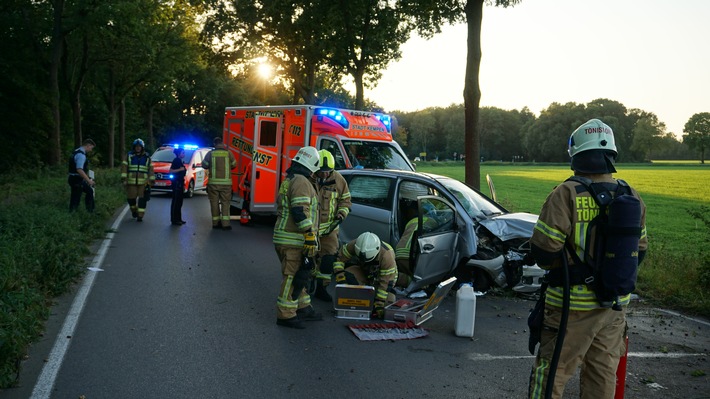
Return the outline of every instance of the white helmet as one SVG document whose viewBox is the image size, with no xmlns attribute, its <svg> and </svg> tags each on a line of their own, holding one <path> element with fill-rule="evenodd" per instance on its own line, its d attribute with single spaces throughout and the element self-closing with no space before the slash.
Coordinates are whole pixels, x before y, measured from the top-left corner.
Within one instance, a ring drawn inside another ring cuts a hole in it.
<svg viewBox="0 0 710 399">
<path fill-rule="evenodd" d="M 579 153 L 590 150 L 608 150 L 613 152 L 614 156 L 618 155 L 615 144 L 613 132 L 610 127 L 598 119 L 591 119 L 577 128 L 571 135 L 569 139 L 568 152 L 571 158 Z"/>
<path fill-rule="evenodd" d="M 365 232 L 360 235 L 356 240 L 355 245 L 355 255 L 363 262 L 369 262 L 375 259 L 379 252 L 380 248 L 380 240 L 378 236 L 373 233 L 369 232 Z"/>
<path fill-rule="evenodd" d="M 319 170 L 320 159 L 320 155 L 315 147 L 309 146 L 305 147 L 302 147 L 293 158 L 293 162 L 295 162 L 305 167 L 312 173 L 314 173 Z"/>
</svg>

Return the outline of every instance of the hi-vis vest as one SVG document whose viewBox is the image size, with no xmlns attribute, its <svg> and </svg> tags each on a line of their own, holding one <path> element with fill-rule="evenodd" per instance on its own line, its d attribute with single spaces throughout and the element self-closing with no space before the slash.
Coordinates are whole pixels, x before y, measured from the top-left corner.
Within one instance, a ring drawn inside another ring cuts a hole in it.
<svg viewBox="0 0 710 399">
<path fill-rule="evenodd" d="M 304 243 L 304 234 L 310 230 L 317 230 L 318 226 L 318 213 L 317 194 L 309 179 L 302 175 L 297 174 L 292 177 L 285 179 L 281 184 L 277 200 L 277 218 L 274 229 L 273 238 L 273 244 L 295 247 L 303 247 Z M 304 216 L 306 217 L 301 220 L 295 220 L 293 213 L 293 208 L 301 208 Z"/>
<path fill-rule="evenodd" d="M 209 176 L 208 185 L 231 185 L 231 171 L 236 165 L 236 161 L 232 155 L 223 147 L 218 147 L 208 153 L 203 162 L 203 166 L 209 170 Z"/>
<path fill-rule="evenodd" d="M 395 250 L 395 255 L 396 259 L 409 259 L 410 257 L 412 238 L 414 233 L 418 227 L 418 217 L 414 217 L 407 223 L 398 243 Z M 425 227 L 424 229 L 426 230 L 426 226 L 429 225 L 435 224 L 434 220 L 426 216 L 422 216 L 422 221 Z"/>
<path fill-rule="evenodd" d="M 127 159 L 122 162 L 121 173 L 121 178 L 126 180 L 128 185 L 138 185 L 153 184 L 155 180 L 151 159 L 145 152 L 141 154 L 135 154 L 132 152 L 128 152 Z"/>
</svg>

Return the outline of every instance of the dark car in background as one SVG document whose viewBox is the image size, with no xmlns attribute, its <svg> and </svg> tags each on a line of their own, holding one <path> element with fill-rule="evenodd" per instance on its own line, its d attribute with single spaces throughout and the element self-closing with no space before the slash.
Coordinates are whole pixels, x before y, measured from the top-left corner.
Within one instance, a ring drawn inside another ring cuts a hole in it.
<svg viewBox="0 0 710 399">
<path fill-rule="evenodd" d="M 404 292 L 410 293 L 442 281 L 451 276 L 457 276 L 459 283 L 471 281 L 477 291 L 485 291 L 492 287 L 510 288 L 517 292 L 531 294 L 539 290 L 544 271 L 531 261 L 529 241 L 538 216 L 530 213 L 511 213 L 478 191 L 452 178 L 433 174 L 394 170 L 362 170 L 340 170 L 348 183 L 352 198 L 352 210 L 340 228 L 340 240 L 346 243 L 366 231 L 374 232 L 384 241 L 395 247 L 403 232 L 406 222 L 403 212 L 405 201 L 417 201 L 419 213 L 417 230 L 413 238 L 410 265 L 414 272 L 414 279 Z"/>
</svg>

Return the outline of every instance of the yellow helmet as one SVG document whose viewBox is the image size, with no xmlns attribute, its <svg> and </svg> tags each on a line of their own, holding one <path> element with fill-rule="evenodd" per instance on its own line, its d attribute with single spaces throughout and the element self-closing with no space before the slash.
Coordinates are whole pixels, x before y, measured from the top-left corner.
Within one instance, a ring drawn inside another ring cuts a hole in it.
<svg viewBox="0 0 710 399">
<path fill-rule="evenodd" d="M 320 171 L 325 172 L 329 172 L 334 170 L 335 164 L 334 158 L 332 154 L 327 150 L 323 149 L 319 151 L 321 163 Z"/>
</svg>

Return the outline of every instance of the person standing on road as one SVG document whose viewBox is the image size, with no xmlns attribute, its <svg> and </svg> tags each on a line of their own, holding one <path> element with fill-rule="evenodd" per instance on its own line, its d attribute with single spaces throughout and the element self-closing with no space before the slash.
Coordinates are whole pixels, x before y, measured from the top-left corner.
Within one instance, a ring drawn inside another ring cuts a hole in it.
<svg viewBox="0 0 710 399">
<path fill-rule="evenodd" d="M 172 162 L 169 172 L 172 176 L 172 182 L 171 221 L 172 225 L 176 225 L 181 226 L 187 222 L 182 219 L 181 209 L 183 204 L 184 194 L 184 182 L 186 170 L 183 160 L 185 156 L 185 150 L 182 148 L 175 148 L 173 151 L 176 157 Z"/>
<path fill-rule="evenodd" d="M 231 170 L 236 167 L 236 160 L 234 156 L 227 148 L 221 137 L 215 137 L 213 143 L 215 148 L 208 153 L 203 160 L 202 164 L 208 176 L 207 192 L 212 216 L 212 229 L 218 229 L 231 230 L 230 217 L 231 198 L 232 192 Z"/>
<path fill-rule="evenodd" d="M 330 282 L 333 265 L 337 257 L 339 246 L 338 236 L 340 223 L 348 216 L 351 206 L 351 197 L 347 182 L 341 174 L 334 170 L 335 162 L 333 155 L 326 149 L 319 150 L 321 165 L 320 171 L 316 172 L 319 210 L 319 244 L 318 269 L 315 296 L 328 302 L 333 301 L 325 288 Z"/>
<path fill-rule="evenodd" d="M 615 197 L 620 186 L 612 176 L 616 171 L 614 165 L 617 153 L 612 129 L 598 119 L 592 119 L 577 128 L 570 137 L 568 149 L 575 177 L 557 186 L 545 201 L 531 239 L 532 254 L 540 267 L 550 271 L 546 278 L 550 284 L 544 292 L 544 320 L 540 337 L 540 347 L 530 375 L 529 398 L 544 398 L 562 314 L 564 270 L 562 255 L 567 257 L 570 291 L 570 307 L 564 341 L 556 369 L 552 397 L 561 399 L 566 383 L 581 364 L 580 385 L 580 397 L 586 399 L 613 398 L 615 393 L 616 372 L 620 357 L 625 353 L 626 309 L 631 294 L 617 297 L 613 306 L 597 298 L 599 294 L 592 285 L 585 255 L 599 237 L 596 233 L 587 236 L 587 226 L 600 209 L 584 184 L 575 179 L 582 177 L 607 189 Z M 630 193 L 640 201 L 640 231 L 638 243 L 638 263 L 642 262 L 647 246 L 645 223 L 645 206 L 636 191 L 631 189 Z"/>
<path fill-rule="evenodd" d="M 380 240 L 378 236 L 370 232 L 364 232 L 357 238 L 342 246 L 339 252 L 337 261 L 335 262 L 333 274 L 338 285 L 344 283 L 358 285 L 369 285 L 375 287 L 376 293 L 374 304 L 373 317 L 381 319 L 384 317 L 384 309 L 386 305 L 395 302 L 394 287 L 398 274 L 394 250 L 390 245 Z M 345 268 L 345 263 L 354 265 Z"/>
<path fill-rule="evenodd" d="M 137 219 L 138 222 L 142 222 L 147 206 L 146 190 L 153 186 L 155 182 L 155 177 L 151 160 L 145 151 L 145 145 L 143 140 L 139 138 L 132 142 L 132 149 L 123 160 L 121 170 L 121 179 L 126 191 L 127 201 L 130 207 L 132 213 L 132 217 Z"/>
<path fill-rule="evenodd" d="M 277 198 L 277 217 L 273 234 L 273 241 L 278 258 L 281 263 L 282 281 L 277 301 L 277 325 L 301 329 L 305 328 L 303 321 L 313 321 L 322 320 L 322 315 L 314 310 L 307 291 L 315 264 L 313 259 L 317 253 L 318 213 L 317 194 L 311 180 L 315 172 L 319 170 L 320 157 L 316 147 L 302 147 L 295 155 L 290 166 L 286 171 L 286 179 L 281 183 Z"/>
<path fill-rule="evenodd" d="M 94 141 L 90 139 L 85 139 L 80 147 L 74 150 L 69 158 L 68 181 L 71 191 L 69 208 L 70 212 L 76 211 L 81 200 L 82 193 L 85 193 L 85 205 L 88 212 L 93 212 L 95 207 L 94 198 L 94 191 L 95 181 L 88 175 L 89 169 L 89 161 L 87 156 L 95 147 Z"/>
</svg>

